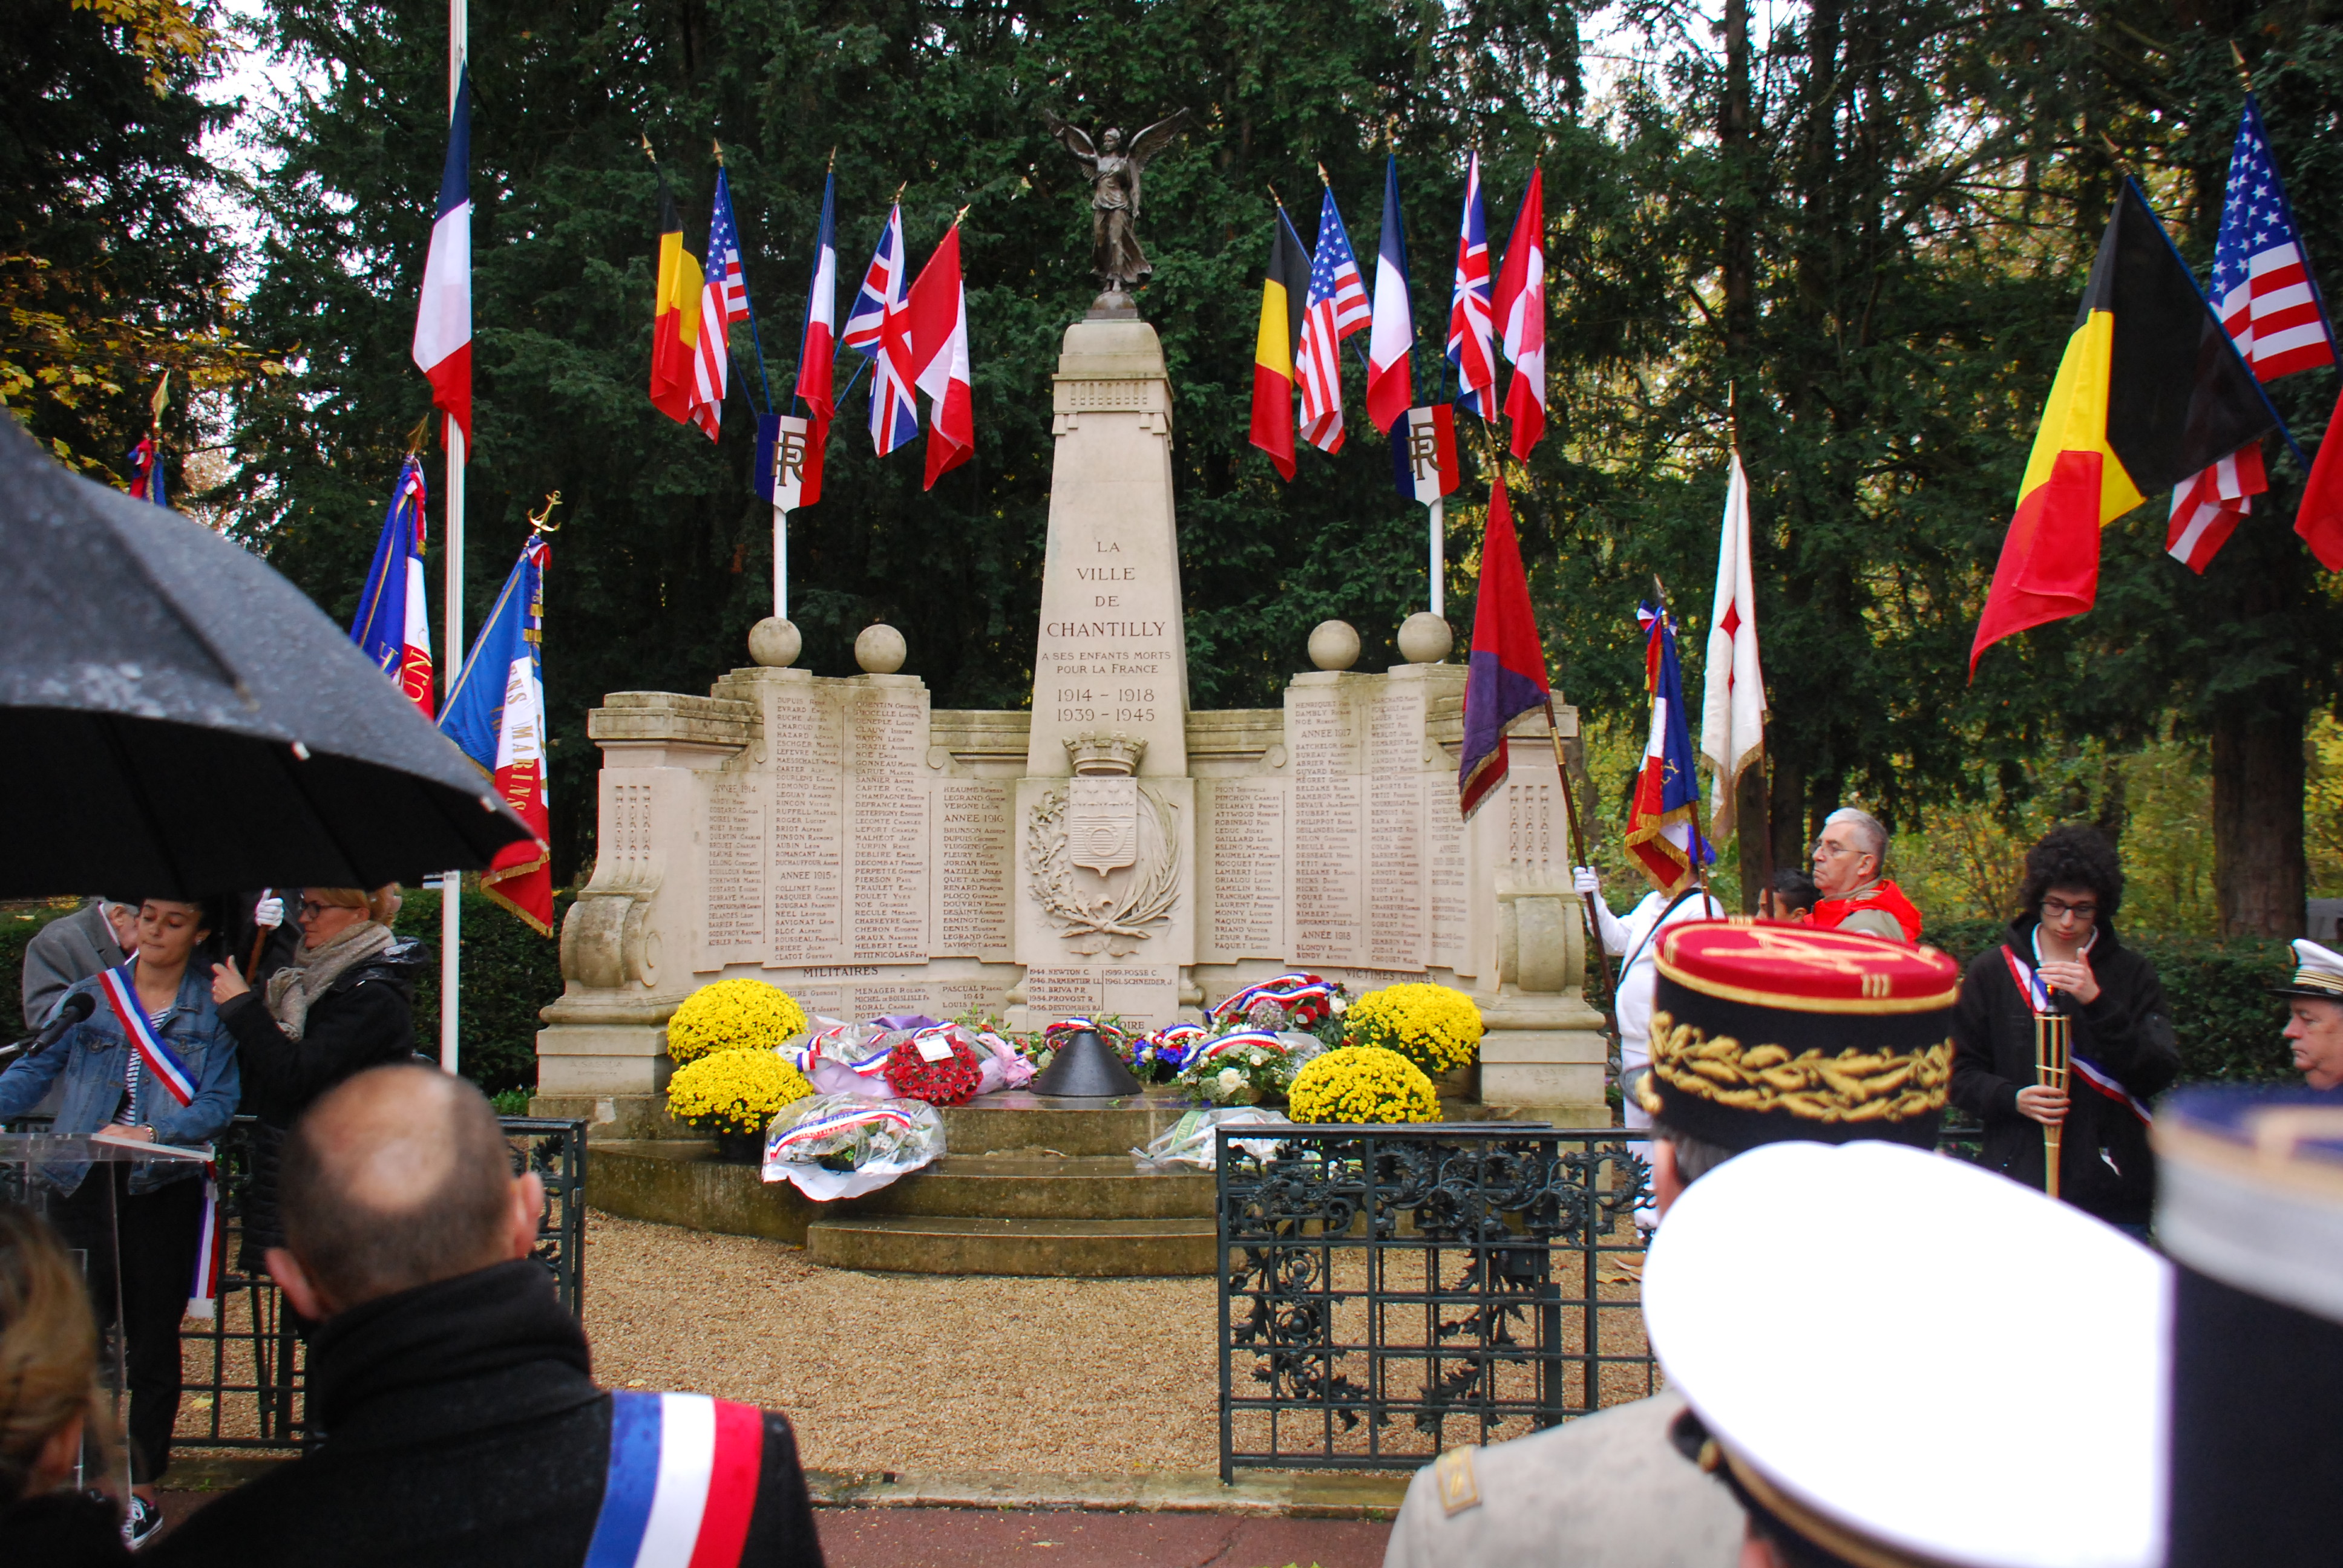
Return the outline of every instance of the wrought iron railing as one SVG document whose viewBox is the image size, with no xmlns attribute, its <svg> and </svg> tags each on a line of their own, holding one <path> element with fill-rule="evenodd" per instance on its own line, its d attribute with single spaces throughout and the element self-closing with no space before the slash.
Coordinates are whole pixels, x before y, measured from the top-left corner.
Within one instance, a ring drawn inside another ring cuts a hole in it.
<svg viewBox="0 0 2343 1568">
<path fill-rule="evenodd" d="M 1510 1439 L 1655 1392 L 1661 1376 L 1644 1337 L 1639 1297 L 1644 1237 L 1633 1221 L 1649 1197 L 1645 1147 L 1626 1129 L 1552 1129 L 1528 1124 L 1484 1123 L 1398 1127 L 1223 1127 L 1218 1136 L 1218 1338 L 1222 1478 L 1245 1467 L 1403 1470 L 1421 1467 L 1446 1447 Z M 1948 1129 L 1939 1149 L 1959 1157 L 1978 1159 L 1976 1129 Z"/>
<path fill-rule="evenodd" d="M 250 1175 L 252 1119 L 239 1116 L 216 1144 L 224 1200 L 225 1261 L 216 1316 L 207 1323 L 190 1319 L 181 1330 L 185 1381 L 174 1444 L 191 1448 L 274 1449 L 299 1447 L 304 1431 L 304 1349 L 272 1280 L 241 1267 L 242 1220 Z M 534 1256 L 547 1264 L 564 1305 L 582 1314 L 587 1125 L 586 1121 L 506 1116 L 499 1119 L 512 1148 L 515 1171 L 537 1171 L 547 1194 Z"/>
</svg>

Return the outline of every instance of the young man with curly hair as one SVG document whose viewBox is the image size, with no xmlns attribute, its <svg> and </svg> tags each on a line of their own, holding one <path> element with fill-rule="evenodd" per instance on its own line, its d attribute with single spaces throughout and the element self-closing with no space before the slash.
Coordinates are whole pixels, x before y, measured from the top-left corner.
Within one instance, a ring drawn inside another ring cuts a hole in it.
<svg viewBox="0 0 2343 1568">
<path fill-rule="evenodd" d="M 2056 827 L 2028 850 L 2017 911 L 2002 943 L 1970 963 L 1953 1017 L 1952 1102 L 1985 1122 L 1985 1164 L 2029 1186 L 2046 1187 L 2045 1128 L 2062 1127 L 2058 1196 L 2066 1202 L 2145 1239 L 2156 1192 L 2147 1101 L 2171 1084 L 2179 1070 L 2177 1044 L 2159 980 L 2150 961 L 2119 943 L 2114 924 L 2125 881 L 2114 848 L 2095 828 L 2077 824 Z M 2070 1085 L 2065 1091 L 2036 1083 L 2035 1015 L 2052 1010 L 2071 1019 Z"/>
</svg>

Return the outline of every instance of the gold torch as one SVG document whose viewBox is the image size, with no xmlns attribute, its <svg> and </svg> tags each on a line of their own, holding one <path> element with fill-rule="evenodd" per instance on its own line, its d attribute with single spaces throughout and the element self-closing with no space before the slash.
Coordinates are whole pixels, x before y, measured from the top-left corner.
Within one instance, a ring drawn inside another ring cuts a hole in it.
<svg viewBox="0 0 2343 1568">
<path fill-rule="evenodd" d="M 2034 1012 L 2036 1062 L 2038 1085 L 2065 1094 L 2068 1087 L 2071 1020 L 2066 1013 L 2051 1010 Z M 2053 1199 L 2059 1196 L 2059 1162 L 2063 1123 L 2045 1125 L 2043 1133 L 2046 1171 L 2045 1192 Z"/>
</svg>

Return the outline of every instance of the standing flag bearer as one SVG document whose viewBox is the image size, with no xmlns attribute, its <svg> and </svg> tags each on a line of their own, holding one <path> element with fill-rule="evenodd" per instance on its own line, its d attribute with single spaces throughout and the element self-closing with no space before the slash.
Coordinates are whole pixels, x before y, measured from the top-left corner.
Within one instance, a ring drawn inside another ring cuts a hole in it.
<svg viewBox="0 0 2343 1568">
<path fill-rule="evenodd" d="M 1369 372 L 1366 399 L 1369 417 L 1378 432 L 1387 432 L 1413 403 L 1412 357 L 1414 342 L 1402 219 L 1396 179 L 1396 156 L 1387 156 L 1386 181 L 1369 343 Z"/>
<path fill-rule="evenodd" d="M 2248 92 L 2235 143 L 2213 266 L 2211 297 L 2215 312 L 2258 379 L 2266 384 L 2296 372 L 2334 363 L 2333 335 L 2274 158 L 2269 149 L 2255 97 Z M 2167 536 L 2167 552 L 2200 574 L 2252 507 L 2252 498 L 2268 487 L 2258 442 L 2180 481 L 2173 489 Z M 2297 528 L 2310 515 L 2306 504 Z"/>
<path fill-rule="evenodd" d="M 460 73 L 451 118 L 448 146 L 427 259 L 412 347 L 412 357 L 432 383 L 434 407 L 447 415 L 461 433 L 463 451 L 468 452 L 472 440 L 470 197 L 468 185 L 470 88 L 468 65 Z"/>
<path fill-rule="evenodd" d="M 1348 236 L 1329 185 L 1324 191 L 1297 367 L 1302 389 L 1301 432 L 1305 441 L 1330 454 L 1340 452 L 1344 437 L 1340 347 L 1342 340 L 1369 324 L 1372 312 Z"/>
<path fill-rule="evenodd" d="M 1295 473 L 1295 391 L 1298 353 L 1311 278 L 1311 255 L 1295 232 L 1281 203 L 1277 206 L 1272 241 L 1265 275 L 1256 346 L 1250 442 L 1267 455 L 1282 478 L 1291 482 Z"/>
<path fill-rule="evenodd" d="M 1525 460 L 1544 432 L 1545 421 L 1545 305 L 1542 170 L 1534 168 L 1494 288 L 1494 314 L 1504 357 L 1514 367 L 1503 407 L 1513 423 L 1510 449 L 1516 458 Z"/>
<path fill-rule="evenodd" d="M 1673 897 L 1715 855 L 1700 830 L 1697 766 L 1685 719 L 1674 623 L 1664 605 L 1639 605 L 1637 618 L 1645 634 L 1647 685 L 1652 705 L 1647 743 L 1632 804 L 1629 830 L 1624 842 L 1628 853 L 1664 894 Z"/>
<path fill-rule="evenodd" d="M 2087 611 L 2095 602 L 2101 527 L 2139 506 L 2148 494 L 2179 484 L 2281 428 L 2266 398 L 2134 182 L 2127 179 L 2106 229 L 2038 429 L 1973 645 L 1969 672 L 1991 644 L 2036 626 Z"/>
<path fill-rule="evenodd" d="M 719 437 L 722 407 L 729 390 L 729 331 L 731 325 L 749 317 L 749 307 L 738 236 L 729 198 L 728 173 L 719 163 L 699 304 L 699 324 L 694 359 L 694 378 L 691 417 L 712 441 Z"/>
<path fill-rule="evenodd" d="M 967 462 L 973 454 L 972 387 L 960 236 L 963 207 L 911 288 L 908 299 L 910 343 L 918 360 L 912 381 L 930 400 L 923 487 L 931 489 L 940 476 Z"/>
<path fill-rule="evenodd" d="M 705 281 L 701 265 L 683 248 L 681 224 L 663 167 L 659 171 L 660 227 L 649 395 L 653 405 L 680 424 L 693 421 L 702 297 Z"/>
<path fill-rule="evenodd" d="M 428 627 L 424 557 L 426 487 L 417 455 L 409 453 L 398 476 L 351 631 L 352 638 L 428 719 L 435 714 L 434 673 Z"/>
<path fill-rule="evenodd" d="M 1457 405 L 1492 423 L 1496 420 L 1495 372 L 1492 337 L 1492 279 L 1478 154 L 1473 153 L 1468 163 L 1467 181 L 1455 266 L 1446 350 L 1447 358 L 1456 367 L 1459 387 Z"/>
<path fill-rule="evenodd" d="M 544 936 L 552 936 L 552 892 L 547 840 L 549 835 L 544 746 L 545 722 L 541 667 L 544 571 L 548 560 L 548 544 L 540 532 L 529 538 L 478 636 L 438 724 L 441 729 L 494 783 L 498 794 L 533 829 L 536 840 L 506 847 L 481 877 L 483 890 Z"/>
<path fill-rule="evenodd" d="M 892 207 L 844 330 L 843 343 L 872 361 L 870 427 L 875 454 L 884 457 L 913 438 L 919 432 L 909 337 L 908 261 L 899 200 Z"/>
<path fill-rule="evenodd" d="M 1745 771 L 1761 759 L 1767 708 L 1759 653 L 1752 562 L 1752 532 L 1747 478 L 1736 449 L 1733 454 L 1722 528 L 1712 618 L 1706 648 L 1701 754 L 1715 776 L 1709 837 L 1721 841 L 1735 830 L 1738 786 Z"/>
</svg>

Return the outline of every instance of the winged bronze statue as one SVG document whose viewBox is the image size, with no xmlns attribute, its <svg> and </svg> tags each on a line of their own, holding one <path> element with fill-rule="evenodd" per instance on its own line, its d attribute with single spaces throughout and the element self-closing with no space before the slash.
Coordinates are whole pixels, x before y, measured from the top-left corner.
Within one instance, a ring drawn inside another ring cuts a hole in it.
<svg viewBox="0 0 2343 1568">
<path fill-rule="evenodd" d="M 1105 289 L 1100 304 L 1127 292 L 1152 271 L 1134 232 L 1141 204 L 1141 176 L 1145 165 L 1192 123 L 1192 111 L 1184 107 L 1136 133 L 1125 151 L 1119 128 L 1105 129 L 1095 146 L 1089 136 L 1045 108 L 1041 112 L 1048 130 L 1084 167 L 1092 185 L 1093 236 L 1092 269 Z"/>
</svg>

